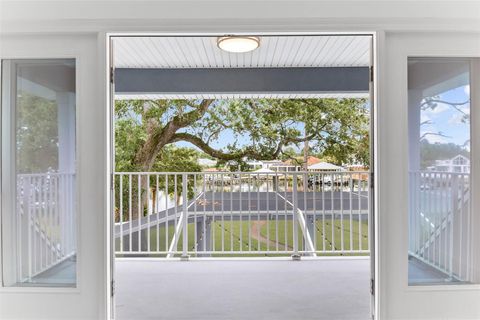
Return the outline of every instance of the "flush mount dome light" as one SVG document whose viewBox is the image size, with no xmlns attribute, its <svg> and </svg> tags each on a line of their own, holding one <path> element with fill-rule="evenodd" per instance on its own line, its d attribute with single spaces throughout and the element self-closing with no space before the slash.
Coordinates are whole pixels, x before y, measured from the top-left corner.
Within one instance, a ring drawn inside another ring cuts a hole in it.
<svg viewBox="0 0 480 320">
<path fill-rule="evenodd" d="M 251 36 L 227 36 L 223 37 L 219 37 L 217 40 L 217 44 L 220 49 L 227 52 L 238 53 L 243 53 L 252 51 L 258 48 L 260 44 L 260 40 L 259 37 Z"/>
</svg>

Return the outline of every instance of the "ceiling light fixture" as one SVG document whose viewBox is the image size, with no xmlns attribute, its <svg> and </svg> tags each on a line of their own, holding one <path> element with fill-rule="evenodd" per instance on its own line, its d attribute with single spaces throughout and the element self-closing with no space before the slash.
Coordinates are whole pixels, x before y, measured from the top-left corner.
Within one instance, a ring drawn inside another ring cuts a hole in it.
<svg viewBox="0 0 480 320">
<path fill-rule="evenodd" d="M 243 53 L 252 51 L 258 48 L 260 44 L 260 38 L 253 36 L 225 36 L 217 38 L 217 44 L 220 49 L 227 52 L 238 53 Z"/>
</svg>

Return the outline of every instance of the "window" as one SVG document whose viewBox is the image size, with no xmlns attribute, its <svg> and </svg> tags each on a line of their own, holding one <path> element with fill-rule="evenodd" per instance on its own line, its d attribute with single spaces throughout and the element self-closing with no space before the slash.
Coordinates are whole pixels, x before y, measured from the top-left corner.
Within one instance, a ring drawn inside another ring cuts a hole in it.
<svg viewBox="0 0 480 320">
<path fill-rule="evenodd" d="M 408 95 L 409 143 L 409 285 L 442 284 L 456 284 L 473 282 L 472 236 L 473 230 L 472 226 L 470 160 L 470 93 L 471 59 L 441 58 L 408 58 Z"/>
<path fill-rule="evenodd" d="M 75 120 L 75 59 L 43 59 L 41 60 L 3 60 L 2 65 L 2 206 L 3 277 L 5 286 L 76 286 L 76 218 Z"/>
</svg>

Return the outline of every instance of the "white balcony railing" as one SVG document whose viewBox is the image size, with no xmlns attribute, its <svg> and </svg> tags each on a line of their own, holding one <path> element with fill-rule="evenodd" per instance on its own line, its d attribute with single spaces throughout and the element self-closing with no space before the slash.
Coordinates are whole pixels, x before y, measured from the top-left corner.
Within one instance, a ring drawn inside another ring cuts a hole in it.
<svg viewBox="0 0 480 320">
<path fill-rule="evenodd" d="M 28 281 L 50 268 L 75 255 L 76 251 L 75 208 L 75 173 L 48 173 L 44 174 L 17 174 L 17 188 L 16 192 L 17 204 L 17 245 L 19 249 L 17 257 L 17 281 L 22 282 Z"/>
<path fill-rule="evenodd" d="M 278 172 L 271 173 L 249 172 L 193 172 L 189 173 L 131 172 L 114 174 L 115 240 L 117 256 L 133 255 L 170 257 L 193 256 L 294 255 L 292 256 L 327 254 L 341 255 L 368 254 L 369 172 Z"/>
<path fill-rule="evenodd" d="M 409 224 L 409 255 L 435 268 L 449 276 L 453 280 L 468 281 L 469 277 L 470 253 L 471 243 L 470 238 L 470 175 L 465 173 L 421 171 L 419 172 L 410 172 L 410 184 L 409 189 L 410 193 Z"/>
</svg>

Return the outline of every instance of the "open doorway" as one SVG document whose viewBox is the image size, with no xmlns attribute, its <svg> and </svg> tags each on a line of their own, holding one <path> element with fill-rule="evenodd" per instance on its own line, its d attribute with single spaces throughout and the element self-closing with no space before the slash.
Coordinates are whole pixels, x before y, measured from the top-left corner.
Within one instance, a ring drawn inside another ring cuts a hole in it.
<svg viewBox="0 0 480 320">
<path fill-rule="evenodd" d="M 113 231 L 115 252 L 116 319 L 163 317 L 167 319 L 205 318 L 212 319 L 261 317 L 267 319 L 295 318 L 356 319 L 370 317 L 371 179 L 371 59 L 372 37 L 368 35 L 320 35 L 316 36 L 208 37 L 112 37 L 114 75 L 113 136 L 115 140 L 112 206 Z"/>
</svg>

